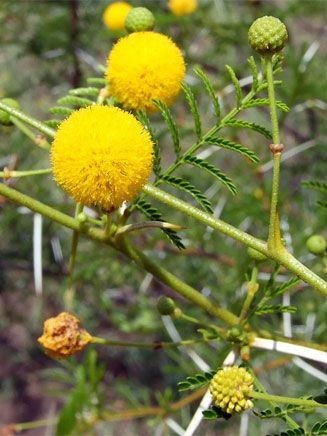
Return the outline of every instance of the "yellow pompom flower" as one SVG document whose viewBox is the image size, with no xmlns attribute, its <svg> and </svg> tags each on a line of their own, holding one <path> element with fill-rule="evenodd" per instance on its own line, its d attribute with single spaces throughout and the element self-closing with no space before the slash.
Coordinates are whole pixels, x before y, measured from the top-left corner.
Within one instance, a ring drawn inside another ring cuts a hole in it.
<svg viewBox="0 0 327 436">
<path fill-rule="evenodd" d="M 44 322 L 44 328 L 42 336 L 37 341 L 43 346 L 46 351 L 51 357 L 58 358 L 66 358 L 75 354 L 85 348 L 87 344 L 93 342 L 93 337 L 84 329 L 80 325 L 80 321 L 73 315 L 66 312 L 62 312 L 58 316 L 50 318 Z"/>
<path fill-rule="evenodd" d="M 93 105 L 74 112 L 62 122 L 55 136 L 51 151 L 51 161 L 55 180 L 65 191 L 77 201 L 85 205 L 99 206 L 106 211 L 110 211 L 120 206 L 123 202 L 132 200 L 139 192 L 151 174 L 153 158 L 153 145 L 149 134 L 134 116 L 118 108 L 98 105 Z"/>
<path fill-rule="evenodd" d="M 135 32 L 119 40 L 110 53 L 108 59 L 108 66 L 106 74 L 106 78 L 109 83 L 109 92 L 114 97 L 127 109 L 139 109 L 153 111 L 157 110 L 152 99 L 159 99 L 168 105 L 172 103 L 180 90 L 182 81 L 185 75 L 185 64 L 183 56 L 180 50 L 170 38 L 162 34 L 150 31 L 144 32 Z"/>
<path fill-rule="evenodd" d="M 132 7 L 129 3 L 123 1 L 119 1 L 111 4 L 105 9 L 103 16 L 103 21 L 107 28 L 111 30 L 123 30 L 125 25 L 125 21 L 128 14 Z"/>
<path fill-rule="evenodd" d="M 197 8 L 198 6 L 198 1 L 196 0 L 169 0 L 168 5 L 168 7 L 175 16 L 181 16 L 193 13 Z"/>
<path fill-rule="evenodd" d="M 245 368 L 236 366 L 235 365 L 230 367 L 226 367 L 218 371 L 211 380 L 209 388 L 212 395 L 213 404 L 217 407 L 230 414 L 237 412 L 238 413 L 253 407 L 253 404 L 251 400 L 251 393 L 253 390 L 253 385 L 254 381 L 253 377 Z"/>
</svg>

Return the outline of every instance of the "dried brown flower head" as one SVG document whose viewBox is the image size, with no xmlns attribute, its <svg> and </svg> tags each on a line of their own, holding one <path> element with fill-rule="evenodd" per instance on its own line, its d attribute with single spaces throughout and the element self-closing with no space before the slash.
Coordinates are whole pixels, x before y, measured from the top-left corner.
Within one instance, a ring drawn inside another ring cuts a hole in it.
<svg viewBox="0 0 327 436">
<path fill-rule="evenodd" d="M 56 358 L 65 358 L 71 356 L 84 349 L 88 343 L 92 342 L 93 338 L 85 329 L 81 328 L 78 318 L 66 312 L 62 312 L 57 316 L 49 319 L 44 322 L 44 326 L 43 335 L 37 340 L 45 349 L 50 356 Z"/>
</svg>

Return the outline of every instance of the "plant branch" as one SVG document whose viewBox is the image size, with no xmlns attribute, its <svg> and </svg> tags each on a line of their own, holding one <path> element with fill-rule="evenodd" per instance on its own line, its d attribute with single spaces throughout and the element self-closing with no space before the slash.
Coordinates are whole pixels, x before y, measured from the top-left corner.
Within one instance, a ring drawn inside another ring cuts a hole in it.
<svg viewBox="0 0 327 436">
<path fill-rule="evenodd" d="M 48 150 L 50 149 L 50 145 L 47 141 L 43 136 L 43 135 L 36 134 L 23 123 L 13 116 L 11 116 L 11 120 L 14 125 L 23 133 L 30 139 L 39 147 Z"/>
<path fill-rule="evenodd" d="M 22 112 L 7 105 L 0 101 L 0 108 L 9 114 L 13 117 L 14 117 L 35 128 L 46 135 L 52 138 L 53 138 L 55 134 L 55 130 L 54 130 L 47 126 L 43 123 L 29 116 Z"/>
<path fill-rule="evenodd" d="M 156 341 L 150 343 L 142 342 L 129 342 L 117 340 L 112 340 L 104 338 L 96 337 L 92 337 L 92 343 L 102 345 L 122 347 L 129 347 L 144 348 L 158 350 L 166 348 L 172 348 L 176 347 L 194 345 L 194 344 L 207 342 L 207 340 L 201 339 L 197 339 L 183 340 L 178 342 L 174 342 Z M 216 339 L 210 339 L 215 341 Z"/>
<path fill-rule="evenodd" d="M 281 152 L 282 148 L 280 145 L 280 138 L 278 120 L 273 75 L 272 59 L 269 55 L 265 60 L 268 89 L 268 94 L 270 105 L 270 113 L 272 128 L 273 142 L 276 147 L 279 146 L 279 148 L 270 147 L 273 153 L 273 174 L 272 189 L 270 211 L 269 231 L 268 238 L 268 249 L 277 251 L 282 248 L 279 223 L 277 210 L 278 204 L 280 172 Z"/>
<path fill-rule="evenodd" d="M 151 273 L 161 281 L 173 289 L 178 293 L 198 306 L 202 308 L 212 315 L 216 316 L 225 322 L 231 325 L 234 325 L 238 323 L 238 318 L 233 314 L 227 310 L 216 305 L 209 300 L 199 292 L 189 285 L 182 281 L 165 269 L 163 268 L 148 257 L 143 253 L 135 248 L 125 240 L 120 239 L 119 242 L 118 248 L 146 270 Z"/>
<path fill-rule="evenodd" d="M 221 220 L 217 219 L 211 215 L 159 189 L 150 184 L 146 184 L 143 189 L 145 193 L 183 213 L 200 221 L 212 228 L 244 244 L 257 250 L 273 260 L 275 260 L 286 268 L 294 273 L 300 278 L 322 294 L 327 297 L 327 284 L 324 280 L 309 269 L 300 262 L 285 249 L 281 250 L 269 250 L 264 242 L 252 236 Z"/>
<path fill-rule="evenodd" d="M 6 180 L 13 178 L 25 177 L 37 175 L 41 175 L 48 174 L 52 172 L 51 168 L 35 170 L 16 171 L 12 171 L 5 167 L 4 171 L 0 171 L 0 177 L 4 178 Z"/>
<path fill-rule="evenodd" d="M 147 271 L 151 273 L 164 283 L 189 300 L 201 307 L 209 313 L 219 318 L 229 324 L 234 325 L 238 323 L 238 317 L 229 311 L 214 304 L 198 291 L 184 282 L 168 271 L 157 264 L 141 252 L 127 244 L 123 244 L 121 238 L 116 242 L 104 234 L 103 230 L 97 228 L 84 226 L 76 219 L 69 216 L 9 187 L 0 182 L 0 195 L 4 195 L 8 198 L 69 228 L 87 236 L 92 239 L 109 245 L 122 252 L 141 266 Z"/>
<path fill-rule="evenodd" d="M 287 404 L 292 404 L 301 406 L 305 407 L 326 408 L 327 408 L 327 404 L 325 404 L 319 403 L 313 400 L 298 398 L 287 397 L 268 394 L 261 392 L 253 391 L 248 394 L 253 398 L 266 401 Z"/>
</svg>

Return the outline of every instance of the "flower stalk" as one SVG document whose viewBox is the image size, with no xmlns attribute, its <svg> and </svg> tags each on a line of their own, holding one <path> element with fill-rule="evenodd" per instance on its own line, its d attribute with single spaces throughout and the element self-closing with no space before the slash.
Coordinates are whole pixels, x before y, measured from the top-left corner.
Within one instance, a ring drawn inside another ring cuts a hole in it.
<svg viewBox="0 0 327 436">
<path fill-rule="evenodd" d="M 14 170 L 12 171 L 5 167 L 4 171 L 0 171 L 0 177 L 1 177 L 6 180 L 13 178 L 26 177 L 30 176 L 39 175 L 49 174 L 52 172 L 51 168 L 35 170 L 16 171 Z"/>
<path fill-rule="evenodd" d="M 270 108 L 270 114 L 272 129 L 273 144 L 271 148 L 273 155 L 273 173 L 272 188 L 270 212 L 269 230 L 268 239 L 268 248 L 272 251 L 278 251 L 283 248 L 280 235 L 280 231 L 277 208 L 278 206 L 279 186 L 280 178 L 280 168 L 282 147 L 280 143 L 280 138 L 278 120 L 274 84 L 272 60 L 272 56 L 268 55 L 265 59 L 266 73 L 268 88 L 268 92 Z"/>
<path fill-rule="evenodd" d="M 257 281 L 258 270 L 257 266 L 254 266 L 252 270 L 251 277 L 251 278 L 247 285 L 247 293 L 243 306 L 241 310 L 240 319 L 240 323 L 243 324 L 246 319 L 249 310 L 252 302 L 259 288 Z"/>
<path fill-rule="evenodd" d="M 253 391 L 248 395 L 255 399 L 278 403 L 287 404 L 291 404 L 305 407 L 320 408 L 327 408 L 327 404 L 325 404 L 319 403 L 313 400 L 308 399 L 288 397 L 268 394 L 268 393 Z"/>
</svg>

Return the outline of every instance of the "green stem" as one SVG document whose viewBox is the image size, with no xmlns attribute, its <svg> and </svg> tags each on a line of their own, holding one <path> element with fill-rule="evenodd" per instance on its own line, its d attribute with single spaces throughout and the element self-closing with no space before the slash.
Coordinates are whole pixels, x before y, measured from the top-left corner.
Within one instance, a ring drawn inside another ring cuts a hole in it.
<svg viewBox="0 0 327 436">
<path fill-rule="evenodd" d="M 74 272 L 76 261 L 77 250 L 79 239 L 80 230 L 74 230 L 73 233 L 71 246 L 71 250 L 69 262 L 68 273 L 68 284 L 67 289 L 65 292 L 64 299 L 67 309 L 72 309 L 73 302 L 75 294 L 74 279 Z M 83 210 L 83 205 L 77 202 L 75 209 L 75 219 Z"/>
<path fill-rule="evenodd" d="M 0 194 L 38 213 L 73 230 L 79 231 L 93 240 L 107 244 L 122 252 L 164 283 L 186 298 L 204 309 L 209 313 L 216 316 L 227 323 L 235 326 L 239 321 L 237 317 L 229 311 L 214 304 L 199 292 L 179 279 L 168 271 L 158 265 L 142 253 L 131 247 L 122 246 L 119 240 L 119 244 L 107 237 L 102 229 L 94 228 L 90 228 L 86 226 L 82 226 L 78 220 L 69 216 L 7 186 L 0 183 Z"/>
<path fill-rule="evenodd" d="M 281 156 L 281 152 L 273 152 L 273 172 L 272 189 L 270 211 L 269 231 L 268 240 L 268 248 L 271 250 L 278 250 L 282 244 L 281 245 L 279 223 L 277 213 L 279 190 L 280 170 Z M 272 60 L 270 56 L 265 59 L 268 88 L 268 93 L 270 105 L 270 113 L 272 128 L 273 144 L 280 144 L 280 138 L 278 120 L 273 75 Z"/>
<path fill-rule="evenodd" d="M 156 263 L 140 251 L 127 242 L 126 239 L 120 239 L 118 247 L 122 252 L 126 254 L 140 266 L 151 273 L 161 281 L 173 289 L 182 296 L 205 310 L 209 313 L 219 318 L 228 324 L 232 325 L 236 325 L 239 321 L 237 317 L 227 310 L 218 306 L 213 303 L 192 287 L 179 279 L 168 271 Z"/>
<path fill-rule="evenodd" d="M 286 404 L 292 404 L 301 406 L 305 407 L 326 408 L 327 408 L 327 404 L 322 404 L 312 400 L 298 398 L 286 397 L 282 396 L 272 395 L 265 393 L 253 391 L 252 392 L 248 394 L 253 398 L 279 403 Z"/>
<path fill-rule="evenodd" d="M 278 144 L 280 143 L 280 139 L 278 119 L 276 101 L 275 90 L 274 88 L 273 69 L 271 56 L 267 56 L 265 60 L 266 68 L 267 79 L 268 89 L 268 93 L 270 108 L 270 114 L 272 127 L 272 131 L 273 143 Z"/>
<path fill-rule="evenodd" d="M 268 251 L 265 243 L 227 223 L 221 220 L 215 218 L 211 215 L 196 208 L 168 193 L 147 183 L 143 188 L 143 192 L 156 199 L 166 204 L 183 213 L 200 221 L 218 231 L 225 234 L 230 237 L 239 241 L 246 245 L 256 249 L 264 254 L 268 256 Z"/>
<path fill-rule="evenodd" d="M 108 214 L 105 215 L 106 222 L 105 220 L 104 232 L 107 237 L 109 237 L 111 235 L 112 231 L 112 217 Z"/>
<path fill-rule="evenodd" d="M 183 211 L 213 228 L 241 242 L 246 245 L 254 248 L 278 262 L 290 271 L 294 272 L 298 276 L 307 283 L 327 297 L 327 283 L 321 278 L 306 267 L 289 253 L 286 250 L 282 253 L 270 253 L 263 242 L 246 233 L 239 230 L 228 224 L 216 219 L 212 216 L 179 200 L 172 196 L 150 185 L 146 185 L 145 192 L 150 193 L 160 200 L 178 209 Z M 0 194 L 6 197 L 67 227 L 85 234 L 90 238 L 94 240 L 103 242 L 115 246 L 108 239 L 100 229 L 86 227 L 82 229 L 79 221 L 43 203 L 17 191 L 2 183 L 0 186 Z"/>
<path fill-rule="evenodd" d="M 285 249 L 276 251 L 269 250 L 264 242 L 248 234 L 221 220 L 215 218 L 211 215 L 197 208 L 192 206 L 185 202 L 147 183 L 143 189 L 145 193 L 183 213 L 200 221 L 212 228 L 244 244 L 257 250 L 273 260 L 275 260 L 290 271 L 291 271 L 303 280 L 325 296 L 327 296 L 327 283 L 320 277 L 306 267 L 289 253 Z"/>
<path fill-rule="evenodd" d="M 14 178 L 30 176 L 48 174 L 52 172 L 52 171 L 51 167 L 47 169 L 32 170 L 20 171 L 12 171 L 10 170 L 0 171 L 0 177 L 7 179 Z"/>
<path fill-rule="evenodd" d="M 58 422 L 58 418 L 47 418 L 49 419 L 45 419 L 28 422 L 23 423 L 11 424 L 8 425 L 9 428 L 16 432 L 21 432 L 26 430 L 35 429 L 41 427 L 49 426 L 52 425 L 56 424 Z"/>
<path fill-rule="evenodd" d="M 101 345 L 105 345 L 123 347 L 149 348 L 155 349 L 170 348 L 182 346 L 187 346 L 205 342 L 203 339 L 184 340 L 177 342 L 168 342 L 156 341 L 151 343 L 139 342 L 128 342 L 116 340 L 111 340 L 103 338 L 96 337 L 92 337 L 92 343 Z"/>
<path fill-rule="evenodd" d="M 185 314 L 182 312 L 178 319 L 181 319 L 197 325 L 201 326 L 205 328 L 214 330 L 219 336 L 220 337 L 225 339 L 226 337 L 225 330 L 222 329 L 213 324 L 209 324 L 190 316 Z"/>
<path fill-rule="evenodd" d="M 257 91 L 251 90 L 243 99 L 240 107 L 234 108 L 223 118 L 219 124 L 214 126 L 205 133 L 200 141 L 195 142 L 188 150 L 173 163 L 169 166 L 165 172 L 155 181 L 154 186 L 159 186 L 164 181 L 162 177 L 168 176 L 171 174 L 180 166 L 185 162 L 185 158 L 191 156 L 200 148 L 205 145 L 206 141 L 224 127 L 225 123 L 234 118 L 242 110 L 244 105 L 249 101 L 256 95 Z M 134 209 L 135 205 L 131 205 L 130 211 Z"/>
<path fill-rule="evenodd" d="M 243 323 L 245 320 L 252 302 L 259 288 L 257 281 L 258 268 L 255 265 L 252 270 L 251 278 L 247 285 L 247 293 L 243 306 L 241 310 L 240 319 L 240 323 L 244 324 Z"/>
<path fill-rule="evenodd" d="M 14 117 L 35 128 L 46 135 L 52 138 L 53 138 L 55 134 L 55 130 L 54 130 L 47 126 L 43 123 L 34 119 L 34 118 L 28 116 L 24 113 L 7 105 L 0 101 L 0 109 L 1 109 L 8 113 L 13 117 Z"/>
<path fill-rule="evenodd" d="M 24 124 L 14 117 L 12 115 L 11 119 L 12 123 L 22 132 L 29 138 L 38 146 L 41 148 L 48 150 L 50 149 L 50 144 L 47 142 L 45 138 L 40 136 L 41 135 L 37 135 Z"/>
<path fill-rule="evenodd" d="M 250 370 L 254 378 L 256 388 L 261 390 L 263 394 L 269 395 L 266 391 L 265 387 L 262 384 L 256 376 L 252 370 Z M 284 417 L 287 423 L 289 424 L 290 428 L 295 429 L 299 427 L 299 426 L 292 418 L 288 416 L 287 412 L 286 411 Z M 277 405 L 277 403 L 272 399 L 270 398 L 266 400 L 274 407 L 278 406 Z"/>
</svg>

